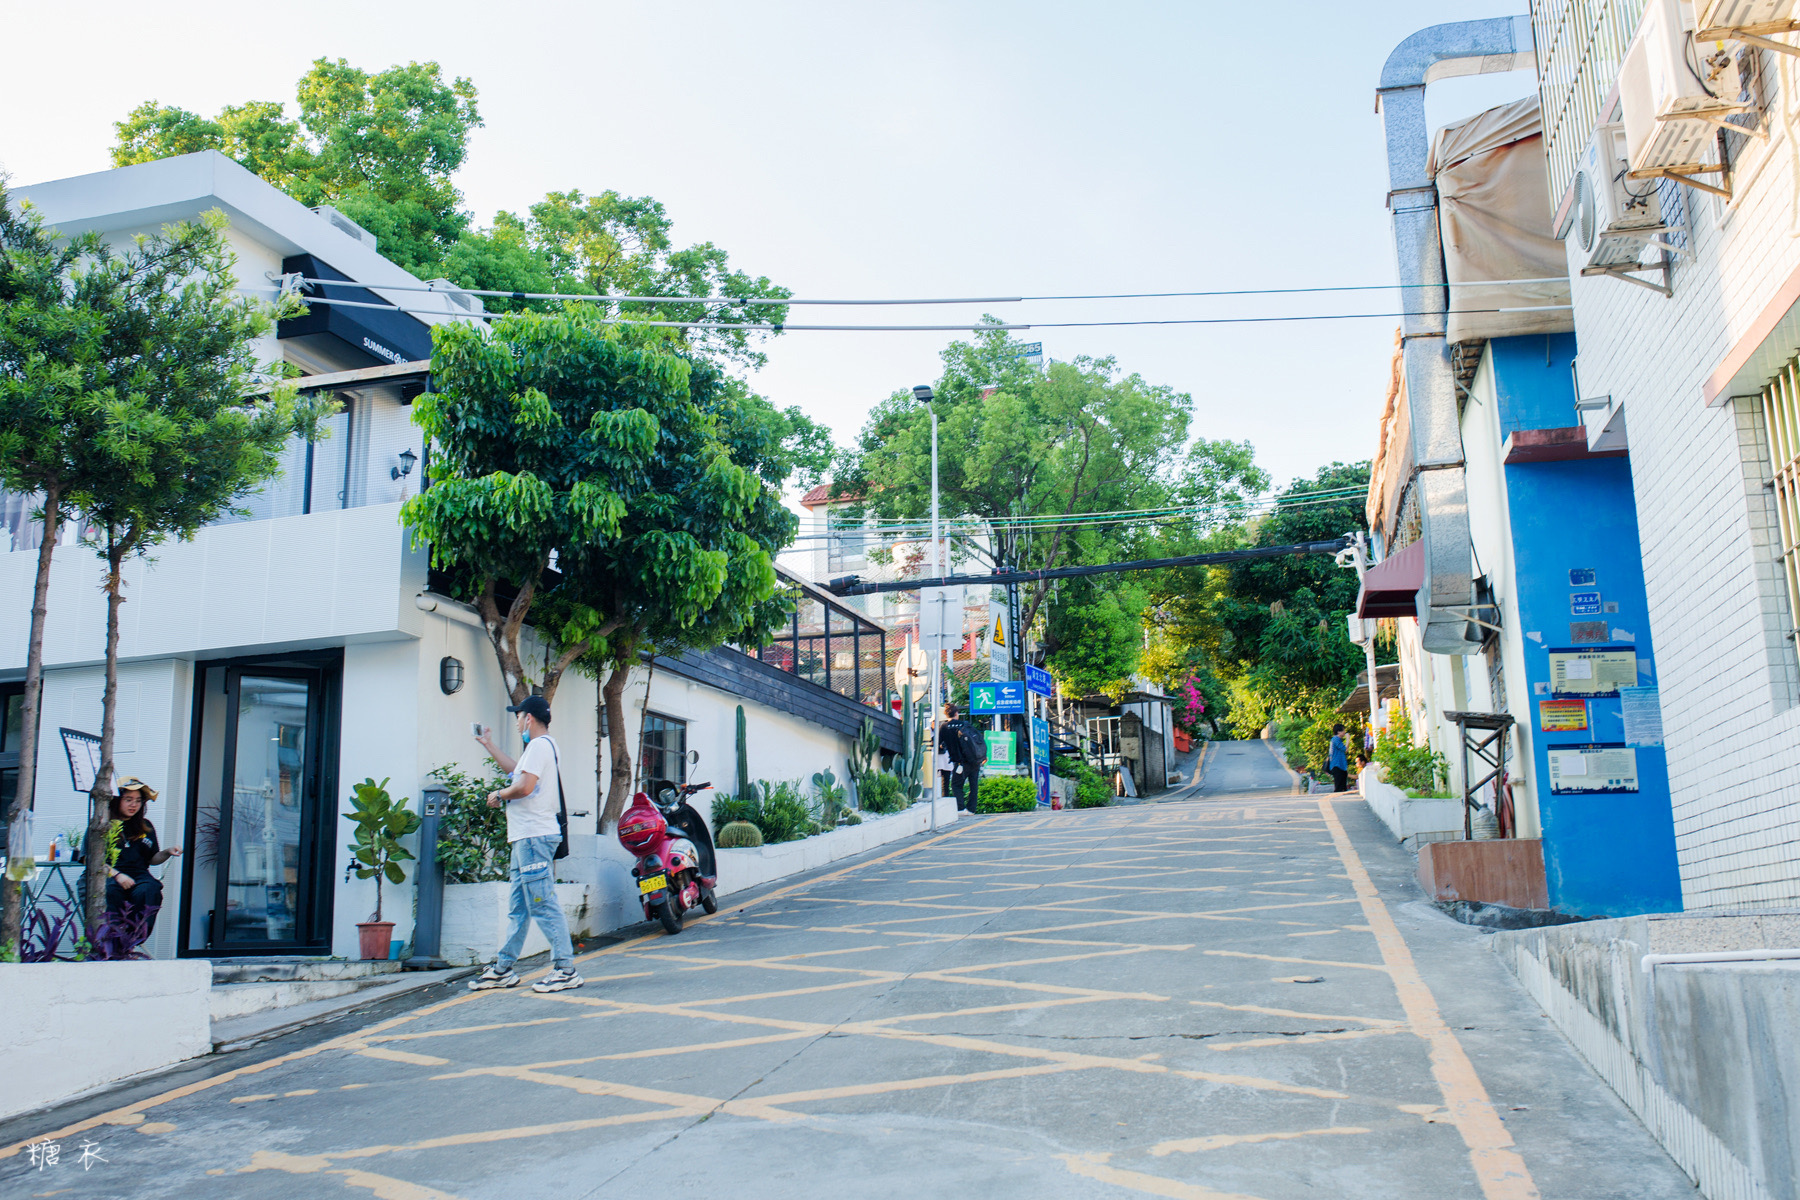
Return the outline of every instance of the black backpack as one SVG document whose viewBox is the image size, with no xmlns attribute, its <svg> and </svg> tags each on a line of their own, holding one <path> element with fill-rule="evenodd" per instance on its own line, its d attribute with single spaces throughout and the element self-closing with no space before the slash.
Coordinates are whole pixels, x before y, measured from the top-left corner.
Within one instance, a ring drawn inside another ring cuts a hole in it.
<svg viewBox="0 0 1800 1200">
<path fill-rule="evenodd" d="M 987 757 L 985 738 L 968 721 L 958 720 L 951 723 L 950 728 L 954 735 L 959 752 L 958 756 L 966 766 L 977 767 L 985 764 Z"/>
</svg>

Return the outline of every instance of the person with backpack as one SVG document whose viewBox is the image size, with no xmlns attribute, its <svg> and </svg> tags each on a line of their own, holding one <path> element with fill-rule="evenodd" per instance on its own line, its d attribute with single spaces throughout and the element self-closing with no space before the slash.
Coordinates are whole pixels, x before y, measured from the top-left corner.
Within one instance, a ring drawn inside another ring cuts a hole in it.
<svg viewBox="0 0 1800 1200">
<path fill-rule="evenodd" d="M 938 748 L 941 755 L 947 756 L 950 766 L 947 777 L 950 793 L 956 798 L 958 811 L 976 812 L 980 772 L 986 760 L 985 743 L 979 732 L 967 720 L 959 718 L 955 704 L 945 704 L 943 711 L 945 722 L 939 729 Z"/>
<path fill-rule="evenodd" d="M 485 727 L 475 737 L 513 783 L 486 796 L 489 807 L 505 807 L 511 855 L 510 932 L 495 961 L 468 985 L 472 991 L 515 987 L 521 980 L 513 968 L 522 951 L 530 921 L 535 921 L 550 945 L 555 970 L 532 986 L 535 992 L 548 993 L 580 987 L 585 980 L 574 970 L 573 949 L 566 919 L 555 896 L 554 860 L 566 852 L 566 821 L 557 747 L 547 734 L 552 713 L 545 698 L 533 695 L 506 710 L 516 714 L 525 749 L 516 760 L 496 747 Z"/>
</svg>

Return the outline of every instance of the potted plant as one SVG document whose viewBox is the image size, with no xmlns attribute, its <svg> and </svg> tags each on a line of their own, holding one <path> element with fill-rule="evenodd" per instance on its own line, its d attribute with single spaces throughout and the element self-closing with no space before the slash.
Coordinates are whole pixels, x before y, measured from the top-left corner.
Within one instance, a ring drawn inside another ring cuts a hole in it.
<svg viewBox="0 0 1800 1200">
<path fill-rule="evenodd" d="M 376 907 L 369 921 L 358 923 L 361 955 L 364 960 L 389 958 L 392 924 L 382 920 L 382 886 L 384 879 L 400 885 L 405 877 L 401 863 L 416 857 L 401 845 L 399 839 L 415 832 L 423 821 L 419 814 L 408 809 L 409 799 L 392 800 L 386 789 L 387 779 L 378 784 L 370 778 L 353 787 L 352 812 L 344 815 L 355 824 L 354 841 L 348 845 L 355 861 L 354 868 L 358 878 L 376 880 Z"/>
</svg>

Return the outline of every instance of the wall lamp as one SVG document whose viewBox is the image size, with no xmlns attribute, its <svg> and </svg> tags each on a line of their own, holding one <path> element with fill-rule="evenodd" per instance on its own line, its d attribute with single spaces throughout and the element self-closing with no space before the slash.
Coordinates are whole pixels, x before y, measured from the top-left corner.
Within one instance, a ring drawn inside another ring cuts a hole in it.
<svg viewBox="0 0 1800 1200">
<path fill-rule="evenodd" d="M 417 461 L 418 456 L 411 448 L 402 451 L 398 457 L 400 465 L 391 469 L 391 479 L 396 480 L 409 476 Z"/>
<path fill-rule="evenodd" d="M 458 659 L 452 656 L 446 656 L 440 660 L 440 688 L 445 695 L 452 695 L 459 691 L 464 683 L 464 664 Z"/>
</svg>

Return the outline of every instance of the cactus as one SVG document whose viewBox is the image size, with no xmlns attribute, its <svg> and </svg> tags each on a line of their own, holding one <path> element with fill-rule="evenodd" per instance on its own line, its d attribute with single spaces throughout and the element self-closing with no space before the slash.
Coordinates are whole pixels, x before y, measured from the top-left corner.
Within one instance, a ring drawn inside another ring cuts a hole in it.
<svg viewBox="0 0 1800 1200">
<path fill-rule="evenodd" d="M 740 799 L 748 803 L 755 799 L 748 764 L 747 733 L 746 715 L 744 708 L 741 704 L 736 707 L 736 736 L 737 794 Z"/>
<path fill-rule="evenodd" d="M 880 741 L 872 717 L 866 717 L 863 721 L 849 758 L 849 779 L 860 788 L 862 780 L 879 769 L 880 753 Z"/>
<path fill-rule="evenodd" d="M 827 829 L 836 827 L 844 809 L 844 788 L 839 784 L 833 771 L 828 766 L 812 776 L 812 783 L 818 799 L 818 809 L 821 825 Z"/>
<path fill-rule="evenodd" d="M 926 776 L 924 772 L 927 751 L 921 713 L 915 709 L 910 691 L 903 698 L 902 721 L 903 725 L 902 750 L 893 757 L 894 774 L 899 778 L 908 805 L 918 802 L 922 798 Z"/>
<path fill-rule="evenodd" d="M 764 844 L 762 833 L 756 825 L 746 821 L 732 821 L 720 828 L 715 844 L 720 848 L 749 848 L 758 847 Z"/>
</svg>

